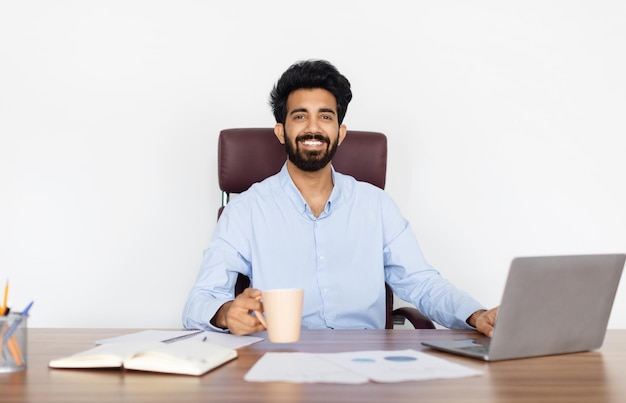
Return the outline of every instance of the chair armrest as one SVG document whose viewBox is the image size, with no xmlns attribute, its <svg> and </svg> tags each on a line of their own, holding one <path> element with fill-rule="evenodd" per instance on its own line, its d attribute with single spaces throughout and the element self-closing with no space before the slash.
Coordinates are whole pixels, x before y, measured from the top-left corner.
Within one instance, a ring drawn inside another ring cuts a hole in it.
<svg viewBox="0 0 626 403">
<path fill-rule="evenodd" d="M 393 315 L 402 317 L 408 320 L 412 324 L 415 329 L 436 329 L 436 328 L 432 321 L 422 314 L 418 309 L 411 307 L 401 307 L 393 310 Z"/>
</svg>

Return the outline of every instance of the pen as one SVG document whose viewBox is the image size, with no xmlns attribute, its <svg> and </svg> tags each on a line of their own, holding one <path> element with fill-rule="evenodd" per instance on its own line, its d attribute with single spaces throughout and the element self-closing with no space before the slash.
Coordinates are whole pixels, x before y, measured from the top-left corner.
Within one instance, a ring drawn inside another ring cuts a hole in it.
<svg viewBox="0 0 626 403">
<path fill-rule="evenodd" d="M 2 343 L 5 345 L 16 330 L 25 317 L 27 316 L 30 309 L 33 304 L 32 300 L 14 321 L 5 333 L 3 337 Z"/>
</svg>

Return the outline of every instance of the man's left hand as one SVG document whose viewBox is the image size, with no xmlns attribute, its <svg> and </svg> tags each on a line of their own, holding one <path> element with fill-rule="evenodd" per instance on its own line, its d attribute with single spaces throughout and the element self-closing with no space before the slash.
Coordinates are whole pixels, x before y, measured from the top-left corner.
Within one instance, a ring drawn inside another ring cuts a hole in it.
<svg viewBox="0 0 626 403">
<path fill-rule="evenodd" d="M 478 311 L 474 313 L 468 322 L 473 326 L 480 332 L 484 334 L 489 337 L 493 337 L 493 331 L 498 313 L 499 307 L 496 307 L 486 311 Z"/>
</svg>

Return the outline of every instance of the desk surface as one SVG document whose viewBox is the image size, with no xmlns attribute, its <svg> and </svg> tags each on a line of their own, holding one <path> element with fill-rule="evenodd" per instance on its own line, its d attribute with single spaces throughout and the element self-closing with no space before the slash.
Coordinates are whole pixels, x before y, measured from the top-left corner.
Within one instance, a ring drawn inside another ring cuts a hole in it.
<svg viewBox="0 0 626 403">
<path fill-rule="evenodd" d="M 304 331 L 299 342 L 287 345 L 273 344 L 265 341 L 240 349 L 238 358 L 213 371 L 199 377 L 115 370 L 54 370 L 47 367 L 49 360 L 91 348 L 96 340 L 135 332 L 140 329 L 46 329 L 30 328 L 28 338 L 28 370 L 12 374 L 0 374 L 0 401 L 5 402 L 183 402 L 207 401 L 234 402 L 335 402 L 339 401 L 376 402 L 424 401 L 487 402 L 626 402 L 626 330 L 609 330 L 602 348 L 598 351 L 545 357 L 488 363 L 426 350 L 430 353 L 484 372 L 483 376 L 445 380 L 418 381 L 384 384 L 372 383 L 361 385 L 323 384 L 251 383 L 243 380 L 244 373 L 267 351 L 338 352 L 361 350 L 377 350 L 422 349 L 420 342 L 427 339 L 468 337 L 476 333 L 466 331 L 397 329 L 393 330 L 334 330 Z"/>
</svg>

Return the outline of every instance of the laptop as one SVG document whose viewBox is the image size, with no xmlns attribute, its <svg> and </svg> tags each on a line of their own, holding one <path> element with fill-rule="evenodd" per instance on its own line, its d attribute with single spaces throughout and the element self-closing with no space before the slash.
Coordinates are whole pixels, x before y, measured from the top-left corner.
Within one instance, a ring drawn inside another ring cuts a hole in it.
<svg viewBox="0 0 626 403">
<path fill-rule="evenodd" d="M 598 349 L 603 343 L 613 303 L 626 258 L 625 254 L 524 257 L 515 258 L 511 264 L 492 338 L 484 336 L 468 339 L 424 341 L 422 344 L 433 349 L 488 361 L 504 360 L 587 351 Z"/>
</svg>

